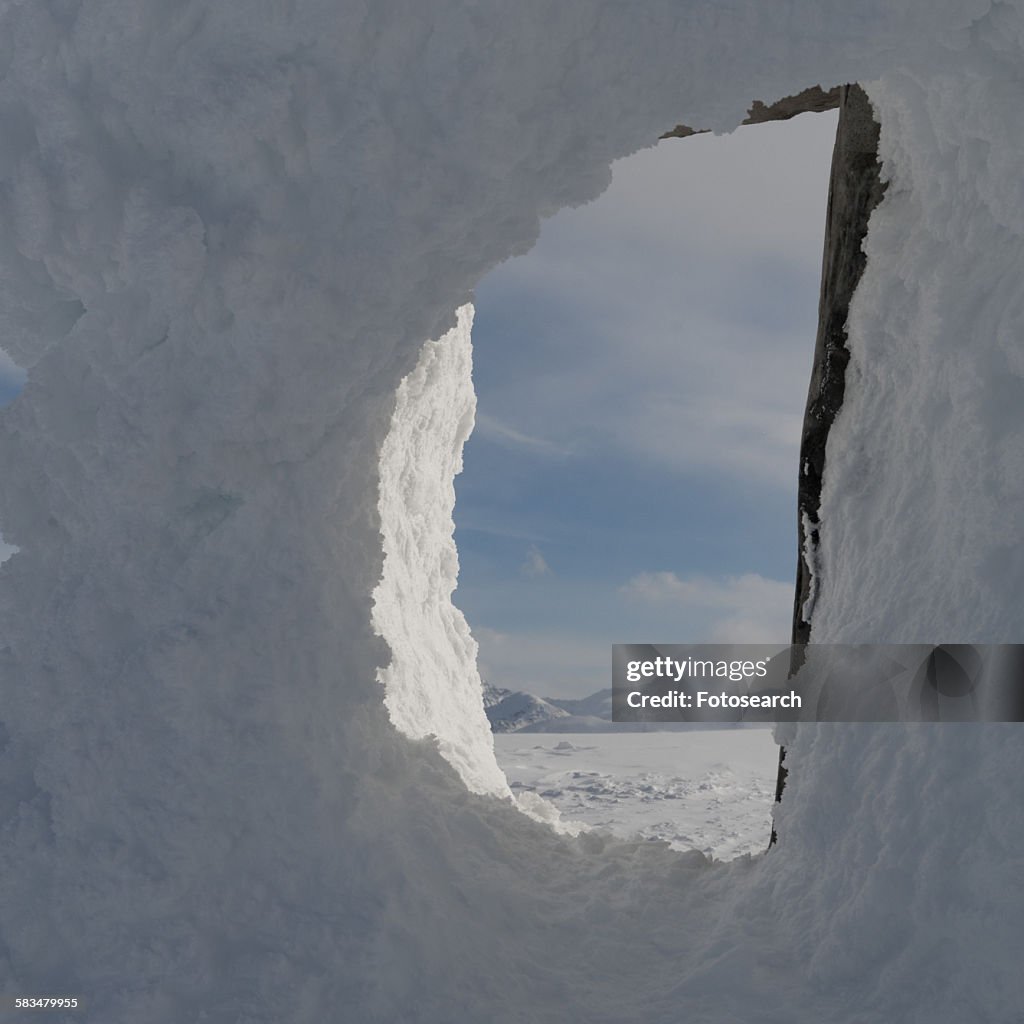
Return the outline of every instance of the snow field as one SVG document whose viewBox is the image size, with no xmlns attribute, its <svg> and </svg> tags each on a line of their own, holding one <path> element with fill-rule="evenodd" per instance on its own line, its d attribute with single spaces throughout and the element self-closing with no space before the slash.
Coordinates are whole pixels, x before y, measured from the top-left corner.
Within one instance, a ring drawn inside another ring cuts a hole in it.
<svg viewBox="0 0 1024 1024">
<path fill-rule="evenodd" d="M 775 789 L 778 749 L 767 728 L 681 732 L 555 734 L 511 733 L 495 736 L 495 754 L 515 794 L 530 792 L 554 803 L 564 819 L 624 837 L 667 842 L 677 850 L 696 850 L 718 861 L 763 852 L 767 847 Z"/>
</svg>

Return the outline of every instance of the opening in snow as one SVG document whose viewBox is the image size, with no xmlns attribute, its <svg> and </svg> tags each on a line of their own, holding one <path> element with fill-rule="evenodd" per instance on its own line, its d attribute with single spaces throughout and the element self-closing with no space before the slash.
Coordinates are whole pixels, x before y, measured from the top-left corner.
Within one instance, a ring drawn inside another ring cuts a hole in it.
<svg viewBox="0 0 1024 1024">
<path fill-rule="evenodd" d="M 837 120 L 835 112 L 740 128 L 730 136 L 667 140 L 615 165 L 613 184 L 598 201 L 549 220 L 534 251 L 495 270 L 476 292 L 474 377 L 479 405 L 456 506 L 461 572 L 456 600 L 474 629 L 498 759 L 516 793 L 537 793 L 555 803 L 565 817 L 728 857 L 762 849 L 768 839 L 778 754 L 769 729 L 726 729 L 636 734 L 610 722 L 609 647 L 614 642 L 788 642 L 791 626 L 800 432 L 814 345 L 829 167 Z"/>
</svg>

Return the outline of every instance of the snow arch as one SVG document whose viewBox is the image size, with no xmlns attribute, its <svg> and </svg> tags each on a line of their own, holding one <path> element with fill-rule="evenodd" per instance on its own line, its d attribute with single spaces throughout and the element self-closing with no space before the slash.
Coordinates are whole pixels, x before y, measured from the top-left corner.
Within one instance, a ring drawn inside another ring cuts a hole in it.
<svg viewBox="0 0 1024 1024">
<path fill-rule="evenodd" d="M 601 191 L 611 163 L 679 121 L 722 129 L 738 124 L 750 96 L 784 96 L 813 83 L 863 81 L 881 114 L 888 193 L 871 226 L 868 269 L 850 315 L 855 374 L 831 449 L 822 505 L 818 640 L 1018 640 L 1021 470 L 1020 262 L 1024 207 L 1019 175 L 1021 4 L 983 0 L 758 3 L 434 0 L 428 3 L 46 0 L 0 9 L 0 248 L 3 345 L 30 374 L 25 392 L 0 415 L 0 523 L 19 553 L 0 566 L 0 990 L 80 993 L 84 1020 L 649 1021 L 756 1019 L 861 1020 L 1007 1020 L 1024 1001 L 1019 973 L 1006 962 L 1022 911 L 1015 863 L 1024 837 L 1015 794 L 1022 748 L 1006 728 L 803 730 L 789 741 L 794 773 L 778 856 L 720 867 L 655 848 L 555 836 L 494 798 L 468 792 L 432 744 L 403 737 L 389 724 L 376 674 L 390 659 L 370 620 L 383 560 L 377 507 L 379 457 L 401 379 L 413 369 L 424 339 L 442 337 L 486 269 L 532 243 L 540 216 Z"/>
</svg>

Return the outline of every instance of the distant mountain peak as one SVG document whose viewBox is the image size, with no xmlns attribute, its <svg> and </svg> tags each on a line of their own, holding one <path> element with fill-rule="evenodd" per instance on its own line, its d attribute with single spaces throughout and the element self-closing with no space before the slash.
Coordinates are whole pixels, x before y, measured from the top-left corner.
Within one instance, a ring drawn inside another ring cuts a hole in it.
<svg viewBox="0 0 1024 1024">
<path fill-rule="evenodd" d="M 514 691 L 484 684 L 484 708 L 490 723 L 492 732 L 512 732 L 560 718 L 568 717 L 569 712 L 545 699 L 523 691 Z"/>
<path fill-rule="evenodd" d="M 605 723 L 611 723 L 612 711 L 612 690 L 605 689 L 581 699 L 546 698 L 524 691 L 514 691 L 485 684 L 483 692 L 484 707 L 494 733 L 518 731 L 541 732 L 586 731 L 605 728 Z"/>
</svg>

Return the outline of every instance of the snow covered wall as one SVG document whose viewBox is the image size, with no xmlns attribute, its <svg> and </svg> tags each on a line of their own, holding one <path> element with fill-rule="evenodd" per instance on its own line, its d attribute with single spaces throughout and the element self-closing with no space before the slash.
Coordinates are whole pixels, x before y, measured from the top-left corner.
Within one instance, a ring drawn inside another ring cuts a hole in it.
<svg viewBox="0 0 1024 1024">
<path fill-rule="evenodd" d="M 454 478 L 462 469 L 462 448 L 473 427 L 476 404 L 471 377 L 472 305 L 459 309 L 457 324 L 442 338 L 425 344 L 415 369 L 400 383 L 392 424 L 381 450 L 379 507 L 385 560 L 382 579 L 374 593 L 373 626 L 389 645 L 392 660 L 380 673 L 390 718 L 402 732 L 414 738 L 436 737 L 442 753 L 472 791 L 511 797 L 507 780 L 495 761 L 492 736 L 482 700 L 483 684 L 476 665 L 477 647 L 463 614 L 451 603 L 458 577 L 458 558 L 453 536 Z"/>
<path fill-rule="evenodd" d="M 557 835 L 498 797 L 470 792 L 431 739 L 403 735 L 391 724 L 378 676 L 392 660 L 370 617 L 383 566 L 380 459 L 401 380 L 415 368 L 425 339 L 443 337 L 485 270 L 535 240 L 539 217 L 600 192 L 611 163 L 679 122 L 729 129 L 755 97 L 769 101 L 814 84 L 863 81 L 880 114 L 887 194 L 871 225 L 868 268 L 850 318 L 854 375 L 828 447 L 814 640 L 1021 641 L 1022 327 L 1022 3 L 981 0 L 797 0 L 784 4 L 695 0 L 424 0 L 38 0 L 0 4 L 0 343 L 30 375 L 24 393 L 0 414 L 0 530 L 20 550 L 0 568 L 0 992 L 81 996 L 78 1021 L 452 1022 L 1015 1021 L 1024 996 L 1016 959 L 1024 830 L 1018 794 L 1024 749 L 1015 727 L 820 727 L 788 737 L 791 775 L 772 855 L 722 866 L 656 847 Z M 483 775 L 491 771 L 475 705 L 458 724 Z"/>
</svg>

